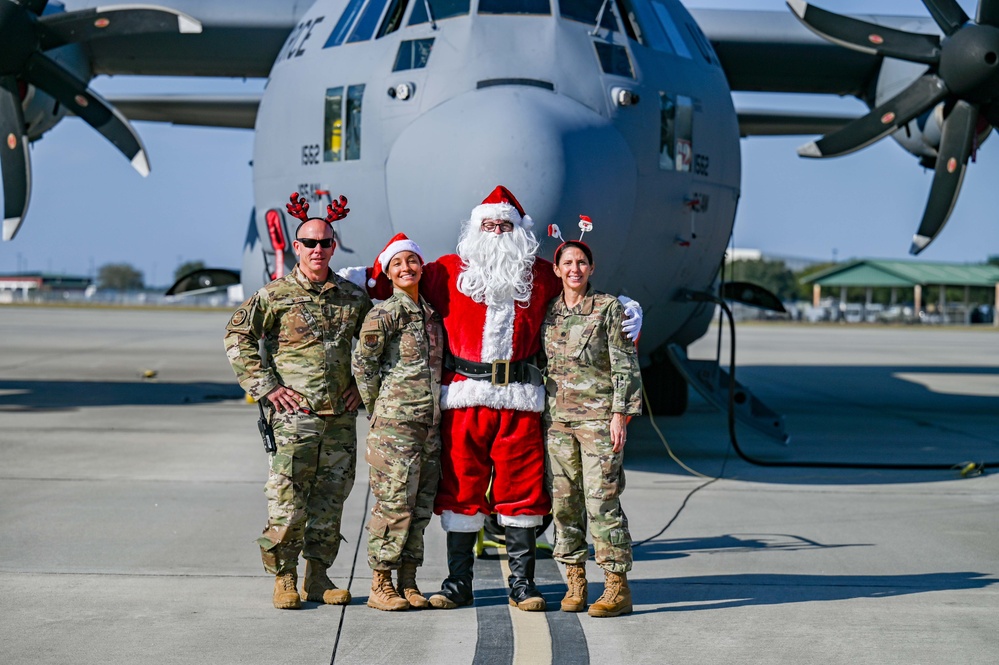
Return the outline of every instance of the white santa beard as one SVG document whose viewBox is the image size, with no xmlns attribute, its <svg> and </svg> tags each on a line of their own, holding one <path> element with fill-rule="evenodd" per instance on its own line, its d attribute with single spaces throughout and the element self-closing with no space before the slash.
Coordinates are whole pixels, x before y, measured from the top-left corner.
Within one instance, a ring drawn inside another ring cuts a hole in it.
<svg viewBox="0 0 999 665">
<path fill-rule="evenodd" d="M 533 279 L 533 262 L 539 245 L 532 233 L 517 226 L 513 231 L 500 234 L 485 232 L 466 223 L 458 243 L 457 252 L 463 263 L 463 268 L 457 282 L 458 290 L 475 301 L 489 305 L 498 305 L 514 300 L 524 303 L 529 303 Z"/>
</svg>

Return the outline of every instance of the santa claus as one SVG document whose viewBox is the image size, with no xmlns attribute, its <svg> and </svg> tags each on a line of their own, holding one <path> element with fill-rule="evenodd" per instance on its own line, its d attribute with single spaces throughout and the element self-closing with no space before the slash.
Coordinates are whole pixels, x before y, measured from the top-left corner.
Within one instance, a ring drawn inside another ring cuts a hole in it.
<svg viewBox="0 0 999 665">
<path fill-rule="evenodd" d="M 448 577 L 429 601 L 436 608 L 448 609 L 471 604 L 475 541 L 487 514 L 497 513 L 499 524 L 505 527 L 511 605 L 527 611 L 545 610 L 545 600 L 534 584 L 536 531 L 551 506 L 545 487 L 545 457 L 541 416 L 546 388 L 536 359 L 541 349 L 540 331 L 549 301 L 561 292 L 561 282 L 555 275 L 551 263 L 536 256 L 540 244 L 531 231 L 533 222 L 511 192 L 499 185 L 472 212 L 460 234 L 456 254 L 447 255 L 425 265 L 419 291 L 442 316 L 449 347 L 441 393 L 442 475 L 434 507 L 447 534 Z M 624 329 L 636 337 L 642 316 L 637 304 L 630 300 Z M 374 282 L 368 281 L 374 297 L 384 296 Z"/>
</svg>

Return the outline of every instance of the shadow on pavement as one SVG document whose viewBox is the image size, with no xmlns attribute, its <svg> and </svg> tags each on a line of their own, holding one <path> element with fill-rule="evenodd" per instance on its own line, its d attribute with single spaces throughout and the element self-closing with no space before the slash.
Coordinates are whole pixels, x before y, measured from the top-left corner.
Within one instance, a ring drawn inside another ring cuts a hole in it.
<svg viewBox="0 0 999 665">
<path fill-rule="evenodd" d="M 0 380 L 0 412 L 32 412 L 73 410 L 83 407 L 118 406 L 158 406 L 240 399 L 244 397 L 243 391 L 234 383 L 197 382 L 191 383 L 174 383 L 149 381 L 119 382 Z"/>
<path fill-rule="evenodd" d="M 800 575 L 778 574 L 741 574 L 630 581 L 635 606 L 669 604 L 665 607 L 644 610 L 636 608 L 636 613 L 696 611 L 760 605 L 774 605 L 804 602 L 845 600 L 860 598 L 882 598 L 935 591 L 986 588 L 999 582 L 983 573 L 967 572 L 950 572 L 906 575 Z"/>
</svg>

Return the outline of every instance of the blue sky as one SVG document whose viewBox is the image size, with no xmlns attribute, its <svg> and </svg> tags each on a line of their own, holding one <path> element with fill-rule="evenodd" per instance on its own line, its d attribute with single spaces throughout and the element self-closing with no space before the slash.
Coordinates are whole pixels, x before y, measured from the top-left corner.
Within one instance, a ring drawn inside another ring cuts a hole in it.
<svg viewBox="0 0 999 665">
<path fill-rule="evenodd" d="M 129 262 L 144 272 L 147 284 L 169 285 L 175 268 L 183 261 L 200 259 L 213 266 L 239 268 L 242 242 L 252 202 L 252 131 L 175 127 L 153 123 L 135 123 L 149 154 L 152 174 L 143 180 L 107 142 L 78 119 L 66 119 L 32 146 L 33 192 L 28 216 L 16 240 L 0 244 L 0 273 L 24 270 L 88 275 L 108 262 Z M 743 183 L 735 230 L 735 246 L 758 248 L 774 254 L 822 259 L 860 257 L 905 258 L 929 191 L 932 173 L 921 169 L 914 158 L 888 139 L 850 156 L 822 161 L 800 159 L 794 151 L 806 137 L 776 138 L 753 138 L 742 141 Z M 993 136 L 983 147 L 966 175 L 961 198 L 944 232 L 919 258 L 944 261 L 980 261 L 999 252 L 999 225 L 994 211 L 999 207 L 999 140 Z M 259 89 L 259 82 L 103 77 L 91 83 L 102 94 L 161 92 L 236 92 Z M 858 100 L 822 97 L 738 95 L 737 104 L 756 107 L 826 109 L 862 112 L 866 110 Z M 928 16 L 920 0 L 821 0 L 815 4 L 834 11 Z M 784 11 L 782 0 L 686 0 L 687 7 L 751 8 Z M 974 2 L 961 2 L 973 16 Z"/>
</svg>

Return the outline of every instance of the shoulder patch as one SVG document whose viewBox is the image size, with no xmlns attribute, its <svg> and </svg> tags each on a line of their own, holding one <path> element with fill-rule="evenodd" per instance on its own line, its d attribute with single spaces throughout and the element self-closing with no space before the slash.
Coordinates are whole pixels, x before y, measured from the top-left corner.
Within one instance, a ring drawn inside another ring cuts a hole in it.
<svg viewBox="0 0 999 665">
<path fill-rule="evenodd" d="M 378 348 L 380 341 L 380 337 L 378 334 L 370 333 L 364 334 L 363 343 L 367 348 Z"/>
<path fill-rule="evenodd" d="M 244 308 L 239 308 L 232 316 L 230 322 L 230 326 L 239 326 L 244 323 L 247 317 L 247 312 Z"/>
</svg>

